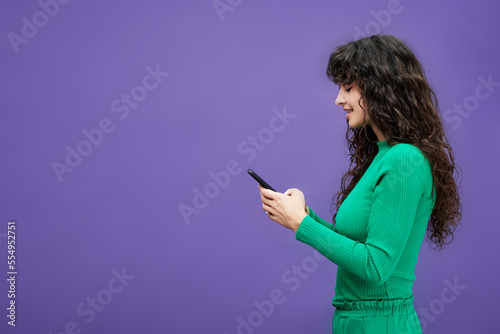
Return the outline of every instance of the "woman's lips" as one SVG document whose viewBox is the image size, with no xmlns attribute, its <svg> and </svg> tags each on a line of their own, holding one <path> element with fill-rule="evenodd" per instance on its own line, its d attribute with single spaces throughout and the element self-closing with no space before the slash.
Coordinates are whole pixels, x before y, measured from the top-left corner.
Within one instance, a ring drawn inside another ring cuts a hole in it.
<svg viewBox="0 0 500 334">
<path fill-rule="evenodd" d="M 346 117 L 347 119 L 352 111 L 346 114 Z"/>
</svg>

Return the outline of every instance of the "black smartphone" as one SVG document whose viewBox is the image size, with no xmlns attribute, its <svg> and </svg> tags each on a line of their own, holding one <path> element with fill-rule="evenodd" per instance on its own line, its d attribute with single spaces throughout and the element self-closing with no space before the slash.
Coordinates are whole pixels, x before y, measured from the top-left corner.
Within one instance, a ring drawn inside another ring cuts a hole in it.
<svg viewBox="0 0 500 334">
<path fill-rule="evenodd" d="M 266 182 L 256 173 L 251 169 L 248 169 L 248 174 L 254 178 L 258 183 L 264 187 L 264 188 L 269 189 L 276 192 L 276 190 L 275 190 Z"/>
</svg>

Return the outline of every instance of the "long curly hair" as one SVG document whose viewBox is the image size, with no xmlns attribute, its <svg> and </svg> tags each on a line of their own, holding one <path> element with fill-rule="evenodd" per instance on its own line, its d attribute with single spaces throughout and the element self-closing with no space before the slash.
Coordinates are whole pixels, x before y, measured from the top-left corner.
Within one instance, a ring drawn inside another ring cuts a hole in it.
<svg viewBox="0 0 500 334">
<path fill-rule="evenodd" d="M 439 249 L 453 241 L 453 233 L 461 219 L 461 206 L 459 194 L 454 177 L 454 171 L 458 172 L 454 159 L 454 153 L 445 134 L 436 96 L 427 80 L 422 66 L 417 58 L 407 45 L 399 38 L 389 35 L 374 35 L 338 46 L 330 55 L 326 73 L 329 79 L 339 86 L 356 83 L 361 94 L 358 104 L 364 103 L 366 113 L 380 130 L 390 146 L 396 143 L 409 143 L 419 148 L 429 161 L 432 170 L 433 184 L 433 192 L 436 196 L 436 201 L 427 226 L 427 237 Z M 332 197 L 331 214 L 334 206 L 336 211 L 366 171 L 378 151 L 377 142 L 378 138 L 370 125 L 365 124 L 360 128 L 350 128 L 347 121 L 346 137 L 350 154 L 350 169 L 343 175 L 340 190 Z M 337 211 L 332 220 L 335 225 Z"/>
</svg>

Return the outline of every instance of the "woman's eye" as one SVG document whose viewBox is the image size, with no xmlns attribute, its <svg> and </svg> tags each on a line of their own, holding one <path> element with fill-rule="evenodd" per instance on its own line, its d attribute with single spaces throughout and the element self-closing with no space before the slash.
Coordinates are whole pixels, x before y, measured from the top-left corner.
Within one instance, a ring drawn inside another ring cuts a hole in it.
<svg viewBox="0 0 500 334">
<path fill-rule="evenodd" d="M 347 89 L 344 91 L 349 92 L 350 91 L 352 87 Z"/>
</svg>

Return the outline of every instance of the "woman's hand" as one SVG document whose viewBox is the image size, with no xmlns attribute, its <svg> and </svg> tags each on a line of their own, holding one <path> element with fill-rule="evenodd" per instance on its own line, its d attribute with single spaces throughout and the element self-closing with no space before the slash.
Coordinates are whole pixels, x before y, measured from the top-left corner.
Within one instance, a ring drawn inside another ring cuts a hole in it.
<svg viewBox="0 0 500 334">
<path fill-rule="evenodd" d="M 263 187 L 259 183 L 258 187 L 260 191 L 263 204 L 263 209 L 267 214 L 270 219 L 296 232 L 303 219 L 308 215 L 304 194 L 299 189 L 295 188 L 288 189 L 284 194 L 267 189 Z"/>
</svg>

